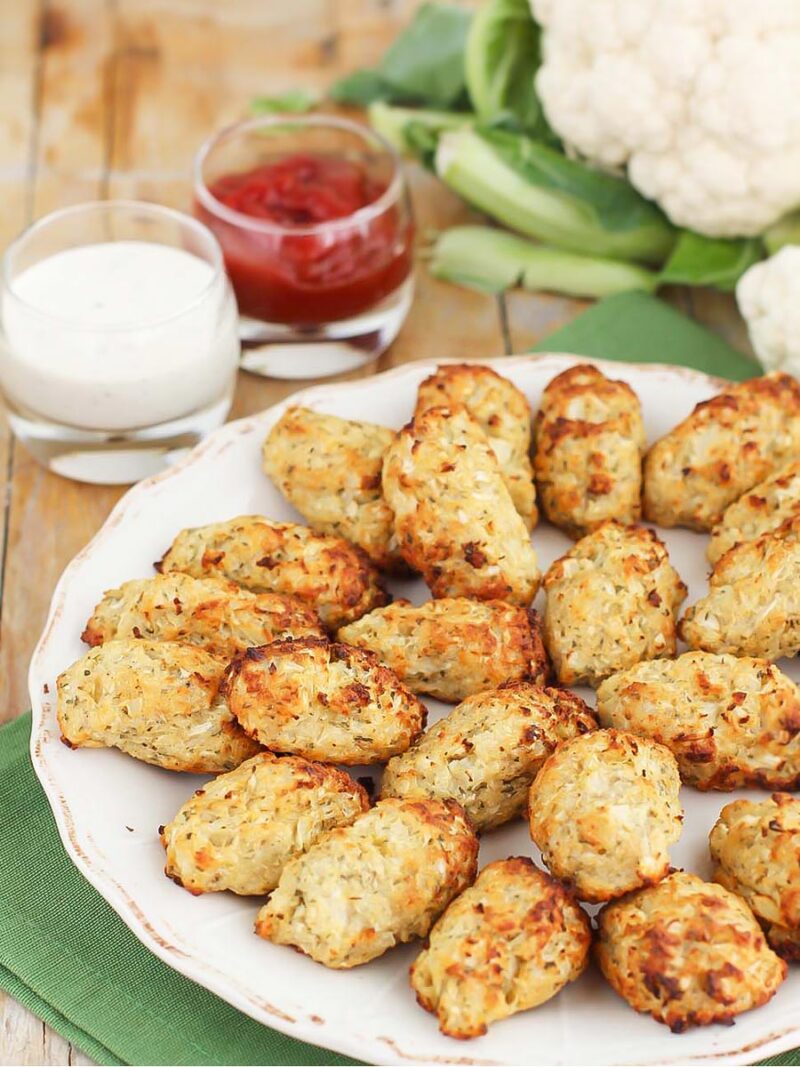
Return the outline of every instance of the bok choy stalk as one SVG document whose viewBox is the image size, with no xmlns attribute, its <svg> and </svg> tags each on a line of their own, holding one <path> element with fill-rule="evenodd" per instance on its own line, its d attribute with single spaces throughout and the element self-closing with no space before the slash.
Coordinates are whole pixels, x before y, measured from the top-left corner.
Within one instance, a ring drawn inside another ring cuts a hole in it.
<svg viewBox="0 0 800 1067">
<path fill-rule="evenodd" d="M 413 139 L 413 131 L 424 127 L 436 138 L 443 132 L 465 128 L 475 122 L 475 116 L 468 112 L 458 112 L 408 108 L 390 105 L 383 101 L 376 101 L 368 107 L 368 117 L 371 127 L 401 153 L 413 152 L 416 148 Z"/>
<path fill-rule="evenodd" d="M 640 266 L 604 258 L 580 255 L 536 244 L 506 231 L 483 226 L 458 226 L 444 232 L 436 242 L 429 268 L 433 276 L 486 292 L 498 293 L 506 289 L 517 287 L 533 291 L 553 291 L 579 297 L 597 298 L 634 289 L 653 292 L 659 279 L 656 274 Z"/>
<path fill-rule="evenodd" d="M 573 252 L 659 264 L 667 258 L 675 241 L 675 232 L 658 208 L 639 195 L 625 180 L 591 170 L 554 149 L 519 134 L 493 128 L 477 127 L 442 133 L 435 155 L 435 169 L 438 177 L 471 204 L 515 231 Z"/>
</svg>

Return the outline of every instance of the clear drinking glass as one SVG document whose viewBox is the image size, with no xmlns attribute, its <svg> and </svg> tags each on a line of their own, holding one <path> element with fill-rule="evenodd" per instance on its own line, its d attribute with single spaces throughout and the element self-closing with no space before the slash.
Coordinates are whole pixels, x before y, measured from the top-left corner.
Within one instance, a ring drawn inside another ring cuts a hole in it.
<svg viewBox="0 0 800 1067">
<path fill-rule="evenodd" d="M 46 216 L 21 234 L 6 250 L 2 264 L 0 380 L 9 405 L 9 421 L 15 434 L 43 464 L 59 474 L 79 480 L 107 484 L 130 483 L 159 470 L 223 422 L 230 408 L 240 352 L 236 303 L 226 275 L 219 245 L 211 232 L 192 217 L 159 205 L 126 200 L 79 204 Z"/>
<path fill-rule="evenodd" d="M 412 263 L 413 225 L 409 198 L 398 155 L 390 145 L 368 128 L 331 116 L 273 116 L 246 121 L 223 130 L 202 145 L 194 165 L 194 212 L 217 235 L 239 305 L 243 368 L 277 378 L 304 378 L 334 375 L 354 369 L 374 360 L 394 339 L 409 308 L 413 292 Z M 288 223 L 273 221 L 261 196 L 249 200 L 239 193 L 242 181 L 249 181 L 280 162 L 300 159 L 342 160 L 358 169 L 377 192 L 376 198 L 351 213 L 325 221 L 305 222 L 301 212 Z"/>
</svg>

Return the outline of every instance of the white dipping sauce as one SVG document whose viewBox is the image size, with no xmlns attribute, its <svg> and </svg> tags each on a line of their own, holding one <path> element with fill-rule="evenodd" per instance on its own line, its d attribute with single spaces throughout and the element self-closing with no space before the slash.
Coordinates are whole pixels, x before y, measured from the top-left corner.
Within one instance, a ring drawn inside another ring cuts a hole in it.
<svg viewBox="0 0 800 1067">
<path fill-rule="evenodd" d="M 215 279 L 213 268 L 204 260 L 175 246 L 139 241 L 117 241 L 76 247 L 56 253 L 23 270 L 3 293 L 2 312 L 5 342 L 0 368 L 3 384 L 13 401 L 33 413 L 74 427 L 114 431 L 154 425 L 187 415 L 221 399 L 231 386 L 239 358 L 236 304 L 223 273 Z"/>
</svg>

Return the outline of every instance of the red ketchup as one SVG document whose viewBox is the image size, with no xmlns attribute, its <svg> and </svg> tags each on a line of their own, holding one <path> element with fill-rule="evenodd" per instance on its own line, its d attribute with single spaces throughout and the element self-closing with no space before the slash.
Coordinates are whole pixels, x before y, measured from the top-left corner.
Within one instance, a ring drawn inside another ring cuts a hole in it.
<svg viewBox="0 0 800 1067">
<path fill-rule="evenodd" d="M 364 165 L 340 156 L 300 152 L 245 172 L 224 175 L 208 186 L 214 199 L 241 215 L 280 227 L 276 230 L 249 228 L 245 218 L 238 223 L 214 213 L 197 200 L 194 213 L 215 233 L 222 247 L 225 263 L 242 313 L 261 320 L 294 325 L 311 325 L 350 318 L 374 306 L 400 286 L 410 272 L 413 227 L 401 199 L 335 227 L 323 227 L 334 220 L 346 220 L 379 199 L 387 189 L 386 183 L 371 176 Z"/>
</svg>

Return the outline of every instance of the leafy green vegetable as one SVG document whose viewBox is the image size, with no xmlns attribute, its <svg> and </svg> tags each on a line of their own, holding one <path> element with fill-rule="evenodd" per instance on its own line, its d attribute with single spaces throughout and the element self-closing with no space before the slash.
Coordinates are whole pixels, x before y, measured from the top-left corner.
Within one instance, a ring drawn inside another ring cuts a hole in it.
<svg viewBox="0 0 800 1067">
<path fill-rule="evenodd" d="M 329 98 L 337 103 L 358 107 L 366 107 L 376 101 L 392 99 L 395 95 L 394 91 L 376 70 L 362 69 L 342 77 L 328 91 Z"/>
<path fill-rule="evenodd" d="M 337 102 L 364 106 L 376 100 L 388 100 L 395 103 L 443 108 L 468 107 L 464 69 L 464 51 L 472 14 L 462 8 L 446 3 L 426 3 L 420 7 L 411 23 L 390 46 L 376 69 L 354 72 L 333 85 L 329 95 Z"/>
<path fill-rule="evenodd" d="M 762 237 L 768 254 L 772 255 L 786 245 L 791 244 L 800 244 L 800 210 L 785 216 L 767 230 Z"/>
<path fill-rule="evenodd" d="M 251 101 L 250 110 L 255 115 L 282 113 L 293 113 L 298 114 L 310 111 L 320 102 L 320 95 L 310 90 L 298 88 L 273 97 L 257 97 Z"/>
<path fill-rule="evenodd" d="M 441 136 L 436 155 L 436 172 L 440 179 L 480 210 L 520 233 L 574 252 L 659 263 L 667 257 L 674 241 L 674 232 L 658 208 L 642 198 L 627 182 L 592 170 L 554 150 L 523 136 L 498 130 L 481 128 L 447 132 Z"/>
<path fill-rule="evenodd" d="M 412 152 L 418 155 L 423 143 L 425 151 L 435 149 L 439 134 L 444 131 L 463 128 L 474 122 L 475 116 L 470 113 L 407 108 L 390 105 L 383 101 L 376 101 L 368 107 L 369 122 L 373 129 L 387 140 L 401 153 Z"/>
<path fill-rule="evenodd" d="M 711 238 L 686 230 L 681 230 L 671 255 L 661 272 L 660 279 L 662 284 L 684 284 L 692 286 L 711 286 L 723 291 L 733 290 L 739 277 L 752 265 L 763 257 L 763 244 L 759 238 L 726 239 Z"/>
<path fill-rule="evenodd" d="M 552 291 L 580 297 L 600 297 L 634 289 L 653 292 L 657 283 L 657 275 L 641 267 L 604 258 L 583 256 L 536 244 L 502 230 L 479 226 L 460 226 L 446 231 L 437 241 L 429 267 L 433 276 L 493 294 L 518 286 L 531 291 Z"/>
<path fill-rule="evenodd" d="M 546 120 L 535 86 L 535 75 L 540 63 L 540 29 L 533 19 L 528 0 L 486 0 L 473 19 L 467 39 L 465 57 L 466 82 L 473 108 L 481 120 L 488 122 L 508 120 L 519 129 L 544 142 L 557 144 L 558 140 Z"/>
</svg>

